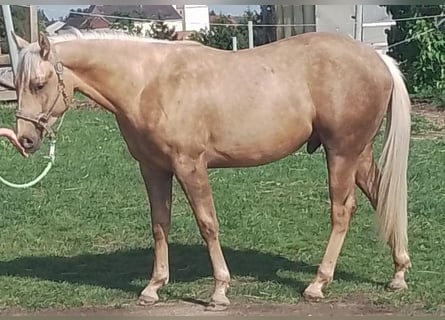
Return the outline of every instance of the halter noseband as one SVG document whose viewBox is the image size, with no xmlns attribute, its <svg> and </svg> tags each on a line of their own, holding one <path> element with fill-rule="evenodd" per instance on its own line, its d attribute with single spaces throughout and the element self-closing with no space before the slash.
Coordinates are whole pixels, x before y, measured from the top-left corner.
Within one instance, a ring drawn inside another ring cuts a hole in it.
<svg viewBox="0 0 445 320">
<path fill-rule="evenodd" d="M 69 107 L 69 103 L 68 99 L 69 99 L 65 91 L 65 85 L 63 79 L 63 65 L 60 61 L 55 63 L 54 67 L 56 74 L 58 78 L 58 86 L 57 84 L 58 93 L 51 107 L 47 112 L 42 112 L 36 115 L 24 113 L 23 111 L 19 110 L 16 113 L 16 118 L 26 120 L 32 122 L 46 131 L 52 139 L 54 137 L 54 133 L 48 125 L 48 121 L 50 118 L 61 95 L 63 98 L 64 102 L 67 107 Z"/>
</svg>

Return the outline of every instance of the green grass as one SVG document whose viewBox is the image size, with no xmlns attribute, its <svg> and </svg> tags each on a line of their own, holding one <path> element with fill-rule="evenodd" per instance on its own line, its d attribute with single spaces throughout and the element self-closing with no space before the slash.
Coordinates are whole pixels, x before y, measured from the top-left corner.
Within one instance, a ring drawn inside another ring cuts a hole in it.
<svg viewBox="0 0 445 320">
<path fill-rule="evenodd" d="M 31 308 L 120 305 L 133 302 L 146 283 L 151 270 L 152 253 L 151 248 L 152 241 L 145 189 L 136 163 L 130 156 L 111 114 L 94 111 L 70 111 L 58 138 L 56 165 L 43 181 L 32 189 L 16 190 L 1 185 L 0 254 L 0 308 L 17 307 Z M 231 300 L 294 302 L 301 300 L 301 292 L 312 279 L 326 247 L 330 224 L 325 158 L 322 152 L 309 155 L 302 151 L 273 164 L 257 168 L 212 170 L 210 174 L 220 225 L 220 238 L 233 279 L 229 294 Z M 365 198 L 359 193 L 359 208 L 350 228 L 337 268 L 334 281 L 325 291 L 327 298 L 337 300 L 356 295 L 364 295 L 373 303 L 398 307 L 415 305 L 428 310 L 444 309 L 445 281 L 443 275 L 445 255 L 445 140 L 412 140 L 409 173 L 409 238 L 413 268 L 408 276 L 409 291 L 394 294 L 385 291 L 384 286 L 392 275 L 392 263 L 389 250 L 378 242 L 374 226 L 374 214 Z M 162 300 L 192 298 L 207 300 L 212 288 L 211 271 L 206 249 L 203 245 L 192 214 L 183 194 L 175 183 L 173 219 L 170 241 L 171 283 L 159 292 Z M 24 160 L 2 139 L 0 149 L 2 156 L 0 175 L 15 182 L 25 182 L 37 175 L 45 165 L 45 148 L 31 159 Z M 13 124 L 12 110 L 0 110 L 0 125 Z M 421 130 L 426 125 L 422 122 L 415 130 Z"/>
</svg>

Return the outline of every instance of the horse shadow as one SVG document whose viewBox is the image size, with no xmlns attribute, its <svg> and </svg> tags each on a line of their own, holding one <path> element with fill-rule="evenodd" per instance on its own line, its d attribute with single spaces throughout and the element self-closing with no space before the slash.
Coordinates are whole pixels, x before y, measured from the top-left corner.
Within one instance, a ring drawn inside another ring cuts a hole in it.
<svg viewBox="0 0 445 320">
<path fill-rule="evenodd" d="M 87 285 L 98 286 L 108 289 L 118 289 L 138 295 L 148 280 L 152 269 L 153 249 L 130 249 L 103 254 L 88 254 L 71 257 L 49 256 L 37 256 L 21 257 L 14 260 L 0 262 L 0 276 L 9 276 L 28 277 L 57 282 L 66 282 L 79 285 Z M 260 282 L 273 281 L 291 288 L 301 293 L 308 284 L 293 278 L 281 277 L 277 274 L 279 270 L 304 272 L 315 276 L 317 266 L 313 266 L 301 261 L 292 261 L 281 256 L 250 250 L 237 250 L 225 247 L 223 251 L 232 276 L 243 277 L 252 277 Z M 169 244 L 170 266 L 170 281 L 186 283 L 212 276 L 211 266 L 206 248 L 200 245 Z M 347 271 L 336 270 L 335 279 L 354 282 L 376 283 Z"/>
</svg>

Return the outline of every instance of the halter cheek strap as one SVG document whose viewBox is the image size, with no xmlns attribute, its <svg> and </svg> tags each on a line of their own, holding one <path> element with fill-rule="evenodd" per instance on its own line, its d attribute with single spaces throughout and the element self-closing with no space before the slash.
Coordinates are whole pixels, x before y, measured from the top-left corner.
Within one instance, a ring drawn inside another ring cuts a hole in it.
<svg viewBox="0 0 445 320">
<path fill-rule="evenodd" d="M 61 95 L 65 105 L 69 108 L 69 99 L 66 93 L 65 88 L 65 84 L 63 78 L 63 66 L 62 62 L 58 61 L 54 66 L 55 71 L 58 78 L 58 86 L 57 84 L 58 93 L 53 103 L 47 112 L 42 112 L 36 115 L 24 113 L 23 111 L 19 110 L 16 113 L 16 118 L 26 120 L 32 122 L 37 125 L 43 129 L 48 133 L 50 137 L 54 137 L 54 133 L 48 124 L 48 122 L 53 113 L 53 112 Z"/>
</svg>

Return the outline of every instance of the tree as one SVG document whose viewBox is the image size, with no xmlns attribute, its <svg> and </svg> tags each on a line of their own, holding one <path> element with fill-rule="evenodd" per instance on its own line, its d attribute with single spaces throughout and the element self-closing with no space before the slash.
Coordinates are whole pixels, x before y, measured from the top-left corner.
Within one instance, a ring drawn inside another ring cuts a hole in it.
<svg viewBox="0 0 445 320">
<path fill-rule="evenodd" d="M 119 16 L 124 18 L 122 19 L 116 18 L 111 25 L 111 29 L 122 30 L 127 33 L 134 35 L 142 35 L 142 32 L 143 28 L 139 25 L 135 24 L 135 20 L 131 19 L 124 19 L 126 18 L 130 18 L 130 17 L 130 13 L 115 12 L 112 16 Z M 144 13 L 138 13 L 137 18 L 145 19 L 144 18 L 146 17 L 142 14 Z M 132 18 L 134 18 L 134 16 L 131 17 Z"/>
<path fill-rule="evenodd" d="M 256 36 L 256 45 L 260 45 L 265 44 L 276 41 L 277 36 L 276 35 L 276 26 L 275 26 L 277 19 L 276 20 L 275 5 L 261 5 L 261 22 L 260 22 L 263 26 L 255 28 L 259 31 Z M 270 25 L 272 26 L 265 26 Z"/>
<path fill-rule="evenodd" d="M 70 12 L 86 13 L 90 12 L 89 11 L 89 8 L 78 8 L 76 9 L 71 9 Z"/>
<path fill-rule="evenodd" d="M 423 17 L 440 15 L 445 13 L 445 5 L 398 5 L 400 6 L 387 5 L 387 11 L 396 21 L 396 25 L 391 27 L 387 34 L 387 40 L 390 47 L 388 54 L 400 62 L 401 69 L 406 76 L 409 89 L 411 93 L 426 95 L 438 95 L 442 96 L 445 89 L 445 34 L 444 32 L 445 22 L 440 29 L 436 27 L 438 21 L 433 18 L 427 18 L 421 19 Z M 409 19 L 419 17 L 420 19 Z"/>
<path fill-rule="evenodd" d="M 274 21 L 274 11 L 270 8 L 274 6 L 261 6 L 262 13 L 260 14 L 255 11 L 246 10 L 238 23 L 231 16 L 222 14 L 216 15 L 214 11 L 209 12 L 212 19 L 212 24 L 210 28 L 201 30 L 192 34 L 191 39 L 212 47 L 228 50 L 232 50 L 233 43 L 232 38 L 237 37 L 237 47 L 240 49 L 248 48 L 249 41 L 247 24 L 250 19 L 253 23 L 254 27 L 254 45 L 257 46 L 276 40 L 271 34 L 275 33 L 273 28 L 269 27 L 255 26 L 256 25 L 269 24 Z"/>
<path fill-rule="evenodd" d="M 235 37 L 237 38 L 237 45 L 239 49 L 246 48 L 248 47 L 248 41 L 247 28 L 233 25 L 234 21 L 228 16 L 221 14 L 213 18 L 213 25 L 210 26 L 210 28 L 202 29 L 198 32 L 193 33 L 190 38 L 193 40 L 197 41 L 209 46 L 221 49 L 229 50 L 233 50 L 233 45 L 232 38 Z"/>
<path fill-rule="evenodd" d="M 29 8 L 23 6 L 19 6 L 11 5 L 11 14 L 13 22 L 14 28 L 15 33 L 21 37 L 29 40 L 29 32 L 30 34 L 29 25 Z M 3 53 L 8 52 L 8 45 L 6 39 L 6 33 L 3 14 L 2 8 L 0 6 L 0 29 L 1 45 L 1 49 Z M 46 24 L 48 20 L 43 10 L 38 9 L 38 27 L 39 31 L 45 30 Z"/>
<path fill-rule="evenodd" d="M 170 28 L 164 21 L 162 21 L 160 16 L 159 16 L 157 21 L 153 22 L 150 26 L 150 30 L 147 30 L 146 35 L 152 38 L 159 39 L 163 39 L 172 40 L 173 36 L 175 32 L 175 28 L 173 27 Z"/>
<path fill-rule="evenodd" d="M 42 9 L 38 9 L 37 13 L 38 19 L 38 28 L 39 32 L 41 31 L 45 31 L 46 27 L 50 22 L 48 18 Z"/>
</svg>

